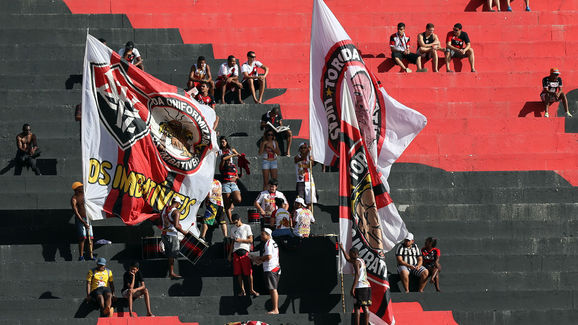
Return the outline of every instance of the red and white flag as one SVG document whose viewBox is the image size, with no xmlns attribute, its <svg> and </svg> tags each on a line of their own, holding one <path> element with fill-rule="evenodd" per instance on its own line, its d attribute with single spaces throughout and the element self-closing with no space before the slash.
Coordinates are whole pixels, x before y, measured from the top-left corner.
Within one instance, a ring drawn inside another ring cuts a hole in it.
<svg viewBox="0 0 578 325">
<path fill-rule="evenodd" d="M 372 302 L 371 311 L 388 324 L 395 323 L 391 310 L 385 253 L 390 250 L 405 237 L 408 231 L 389 195 L 389 187 L 387 180 L 392 165 L 414 138 L 426 125 L 426 118 L 420 113 L 405 106 L 389 96 L 379 81 L 366 67 L 359 52 L 339 22 L 322 0 L 315 0 L 312 21 L 310 64 L 310 135 L 314 160 L 329 165 L 338 166 L 340 171 L 340 237 L 346 249 L 357 247 L 367 266 L 367 271 L 372 287 Z M 353 272 L 342 257 L 343 272 L 348 273 Z"/>
<path fill-rule="evenodd" d="M 83 80 L 82 107 L 82 142 L 83 176 L 87 214 L 93 220 L 114 216 L 120 217 L 126 224 L 133 225 L 157 215 L 174 196 L 183 199 L 180 207 L 182 227 L 198 235 L 198 229 L 193 226 L 196 220 L 196 212 L 209 191 L 213 180 L 217 148 L 215 132 L 212 128 L 216 116 L 213 109 L 194 100 L 182 90 L 157 79 L 124 60 L 116 53 L 92 36 L 87 35 Z"/>
</svg>

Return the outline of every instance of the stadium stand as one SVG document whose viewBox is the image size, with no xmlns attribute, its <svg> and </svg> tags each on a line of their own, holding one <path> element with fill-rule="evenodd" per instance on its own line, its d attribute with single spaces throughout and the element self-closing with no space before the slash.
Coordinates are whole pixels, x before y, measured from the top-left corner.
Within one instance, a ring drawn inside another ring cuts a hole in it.
<svg viewBox="0 0 578 325">
<path fill-rule="evenodd" d="M 388 0 L 363 2 L 327 1 L 363 54 L 368 65 L 377 74 L 393 97 L 425 114 L 430 122 L 393 169 L 390 179 L 393 198 L 420 248 L 426 236 L 437 236 L 442 254 L 441 294 L 428 285 L 424 294 L 402 294 L 392 254 L 388 254 L 392 299 L 398 324 L 432 323 L 439 324 L 569 324 L 578 319 L 576 243 L 578 207 L 576 145 L 577 119 L 537 118 L 540 81 L 553 65 L 561 69 L 567 92 L 577 83 L 572 56 L 578 46 L 576 17 L 578 0 L 532 1 L 532 13 L 515 10 L 521 1 L 513 1 L 514 13 L 480 13 L 482 1 L 444 0 L 432 7 L 430 1 L 418 0 L 393 8 Z M 262 185 L 256 155 L 259 117 L 274 105 L 279 105 L 296 136 L 307 137 L 308 60 L 311 1 L 255 1 L 250 4 L 226 1 L 142 0 L 91 1 L 75 0 L 0 0 L 0 56 L 2 60 L 0 118 L 0 168 L 13 158 L 15 137 L 23 123 L 30 122 L 43 150 L 38 164 L 45 175 L 38 177 L 26 170 L 22 176 L 11 176 L 12 170 L 0 178 L 0 324 L 96 324 L 97 311 L 82 303 L 85 272 L 94 265 L 89 262 L 75 262 L 78 255 L 74 224 L 69 207 L 70 183 L 81 178 L 80 147 L 77 122 L 73 119 L 74 107 L 79 101 L 84 43 L 87 30 L 96 37 L 103 37 L 115 51 L 128 40 L 133 40 L 144 56 L 146 71 L 166 82 L 183 87 L 190 67 L 198 55 L 205 55 L 214 72 L 230 53 L 242 59 L 247 50 L 254 50 L 271 69 L 265 105 L 217 105 L 217 112 L 223 116 L 219 128 L 237 150 L 248 154 L 253 174 L 242 177 L 243 202 L 235 211 L 245 217 Z M 143 261 L 140 266 L 152 296 L 153 313 L 163 316 L 179 316 L 180 321 L 213 324 L 253 319 L 275 324 L 347 324 L 352 303 L 346 294 L 347 313 L 343 313 L 333 237 L 311 238 L 299 251 L 281 251 L 283 274 L 280 286 L 281 316 L 266 315 L 268 295 L 252 299 L 235 297 L 236 287 L 230 267 L 222 261 L 221 232 L 215 231 L 211 240 L 214 244 L 196 267 L 182 259 L 177 268 L 186 279 L 174 282 L 167 279 L 164 259 Z M 455 22 L 461 22 L 475 45 L 478 74 L 463 71 L 450 75 L 445 73 L 399 74 L 388 62 L 387 36 L 393 32 L 398 21 L 404 21 L 413 37 L 432 21 L 441 40 Z M 128 228 L 117 219 L 95 223 L 95 239 L 110 239 L 114 244 L 96 247 L 95 253 L 106 258 L 119 283 L 126 266 L 141 255 L 140 238 L 159 234 L 151 222 Z M 315 171 L 321 202 L 315 209 L 314 234 L 337 234 L 337 174 Z M 294 166 L 290 158 L 280 159 L 280 190 L 294 199 Z M 572 114 L 576 114 L 577 91 L 568 93 Z M 137 314 L 144 315 L 143 303 L 135 304 Z M 256 281 L 256 289 L 266 294 L 263 283 Z M 345 289 L 351 285 L 351 277 L 345 277 Z M 293 154 L 299 141 L 294 141 Z"/>
</svg>

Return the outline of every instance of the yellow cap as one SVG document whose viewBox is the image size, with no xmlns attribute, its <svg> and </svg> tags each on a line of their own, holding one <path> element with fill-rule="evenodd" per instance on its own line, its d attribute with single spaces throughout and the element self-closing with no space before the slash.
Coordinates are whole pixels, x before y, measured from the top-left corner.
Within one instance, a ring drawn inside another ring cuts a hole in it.
<svg viewBox="0 0 578 325">
<path fill-rule="evenodd" d="M 77 181 L 78 182 L 74 182 L 72 185 L 72 189 L 75 190 L 78 188 L 83 186 L 83 184 L 82 183 Z"/>
</svg>

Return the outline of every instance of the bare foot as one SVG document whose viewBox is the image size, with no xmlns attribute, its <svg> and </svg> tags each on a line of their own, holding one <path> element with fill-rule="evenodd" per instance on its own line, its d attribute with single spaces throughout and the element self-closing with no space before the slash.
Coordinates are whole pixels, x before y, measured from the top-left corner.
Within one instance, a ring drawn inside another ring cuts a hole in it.
<svg viewBox="0 0 578 325">
<path fill-rule="evenodd" d="M 244 291 L 240 291 L 238 295 L 239 296 L 246 296 L 246 292 Z"/>
<path fill-rule="evenodd" d="M 182 279 L 182 276 L 181 276 L 177 274 L 170 274 L 170 278 L 173 280 Z"/>
<path fill-rule="evenodd" d="M 155 315 L 149 312 L 148 314 L 147 312 L 147 317 L 155 317 Z"/>
<path fill-rule="evenodd" d="M 275 310 L 268 312 L 268 314 L 279 314 L 279 311 L 278 310 Z"/>
<path fill-rule="evenodd" d="M 253 290 L 252 292 L 251 290 L 251 295 L 252 295 L 256 297 L 260 296 L 261 295 L 257 292 Z"/>
</svg>

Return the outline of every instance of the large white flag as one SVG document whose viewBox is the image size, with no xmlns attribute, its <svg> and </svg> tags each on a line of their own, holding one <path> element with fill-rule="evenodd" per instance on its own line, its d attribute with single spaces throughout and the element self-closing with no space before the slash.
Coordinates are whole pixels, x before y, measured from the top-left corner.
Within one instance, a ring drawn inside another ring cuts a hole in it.
<svg viewBox="0 0 578 325">
<path fill-rule="evenodd" d="M 357 49 L 339 22 L 322 0 L 315 0 L 312 21 L 310 64 L 310 136 L 315 160 L 328 165 L 339 166 L 340 174 L 340 232 L 341 240 L 347 248 L 354 247 L 358 248 L 367 265 L 372 287 L 373 312 L 390 324 L 395 322 L 390 310 L 389 287 L 384 255 L 407 235 L 407 229 L 389 195 L 388 178 L 391 166 L 426 124 L 426 118 L 420 113 L 405 106 L 389 96 L 375 76 L 368 71 Z M 349 273 L 349 268 L 343 270 Z"/>
<path fill-rule="evenodd" d="M 127 224 L 136 224 L 157 215 L 173 197 L 180 197 L 183 203 L 180 207 L 182 227 L 198 234 L 197 228 L 193 226 L 196 220 L 196 212 L 209 191 L 213 178 L 217 147 L 215 133 L 212 127 L 216 116 L 213 109 L 196 101 L 183 91 L 161 81 L 130 64 L 95 38 L 87 34 L 83 81 L 82 106 L 82 142 L 83 176 L 87 214 L 92 220 L 115 216 L 119 217 Z"/>
</svg>

